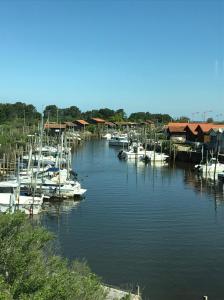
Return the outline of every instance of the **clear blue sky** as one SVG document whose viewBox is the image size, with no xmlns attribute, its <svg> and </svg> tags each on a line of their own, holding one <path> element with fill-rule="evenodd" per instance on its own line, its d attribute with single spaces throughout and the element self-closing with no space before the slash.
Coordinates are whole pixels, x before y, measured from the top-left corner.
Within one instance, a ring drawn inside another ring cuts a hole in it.
<svg viewBox="0 0 224 300">
<path fill-rule="evenodd" d="M 123 108 L 129 113 L 136 111 L 144 111 L 168 113 L 174 116 L 187 115 L 197 111 L 213 110 L 212 116 L 224 111 L 224 1 L 207 0 L 163 1 L 104 1 L 46 1 L 42 0 L 36 1 L 0 1 L 0 100 L 12 102 L 18 100 L 34 104 L 40 110 L 43 105 L 55 104 L 61 107 L 76 105 L 83 110 L 102 107 Z"/>
</svg>

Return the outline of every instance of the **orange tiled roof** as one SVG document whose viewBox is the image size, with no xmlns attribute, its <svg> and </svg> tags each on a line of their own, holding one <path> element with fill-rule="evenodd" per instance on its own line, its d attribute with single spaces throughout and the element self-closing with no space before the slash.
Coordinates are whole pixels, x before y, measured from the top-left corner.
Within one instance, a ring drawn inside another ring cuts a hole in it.
<svg viewBox="0 0 224 300">
<path fill-rule="evenodd" d="M 185 127 L 187 126 L 169 126 L 168 128 L 169 132 L 175 133 L 176 132 L 185 132 Z"/>
<path fill-rule="evenodd" d="M 74 121 L 82 125 L 89 125 L 89 123 L 87 121 L 83 120 L 79 119 L 81 120 L 78 120 Z"/>
<path fill-rule="evenodd" d="M 93 120 L 98 123 L 105 123 L 106 121 L 100 118 L 90 118 Z"/>
<path fill-rule="evenodd" d="M 197 133 L 196 129 L 199 124 L 197 123 L 193 124 L 189 124 L 185 127 L 185 131 L 187 128 L 195 135 L 197 135 Z"/>
<path fill-rule="evenodd" d="M 202 123 L 198 125 L 196 129 L 197 132 L 199 129 L 204 133 L 208 133 L 211 129 L 220 128 L 224 128 L 224 124 L 220 124 L 206 123 Z"/>
<path fill-rule="evenodd" d="M 169 122 L 167 126 L 170 127 L 168 126 L 173 126 L 177 127 L 181 126 L 179 127 L 186 126 L 189 124 L 193 124 L 195 123 L 181 122 Z"/>
</svg>

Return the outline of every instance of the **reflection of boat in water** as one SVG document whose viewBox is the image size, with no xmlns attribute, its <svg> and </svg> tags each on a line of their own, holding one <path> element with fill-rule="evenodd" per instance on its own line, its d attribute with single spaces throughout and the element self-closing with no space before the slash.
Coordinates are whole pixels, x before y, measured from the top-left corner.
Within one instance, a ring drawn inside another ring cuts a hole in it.
<svg viewBox="0 0 224 300">
<path fill-rule="evenodd" d="M 224 204 L 224 196 L 223 189 L 224 185 L 219 183 L 218 181 L 213 181 L 214 176 L 209 177 L 202 173 L 197 173 L 193 172 L 190 170 L 186 170 L 185 173 L 184 180 L 185 184 L 193 188 L 193 189 L 196 193 L 205 194 L 212 196 L 217 202 L 217 203 Z"/>
<path fill-rule="evenodd" d="M 168 162 L 164 161 L 151 161 L 150 164 L 152 167 L 157 167 L 155 168 L 159 167 L 157 168 L 163 167 L 167 167 L 169 165 Z"/>
<path fill-rule="evenodd" d="M 48 214 L 52 215 L 56 215 L 60 213 L 68 213 L 75 208 L 77 208 L 80 202 L 80 201 L 65 200 L 62 202 L 45 202 L 44 205 L 44 209 Z"/>
</svg>

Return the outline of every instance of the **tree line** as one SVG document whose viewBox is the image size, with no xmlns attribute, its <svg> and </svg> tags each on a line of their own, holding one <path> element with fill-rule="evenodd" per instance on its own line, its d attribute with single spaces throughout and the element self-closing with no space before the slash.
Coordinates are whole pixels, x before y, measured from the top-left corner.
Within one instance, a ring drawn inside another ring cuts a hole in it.
<svg viewBox="0 0 224 300">
<path fill-rule="evenodd" d="M 126 112 L 122 108 L 115 110 L 108 108 L 94 109 L 83 112 L 76 106 L 72 106 L 65 108 L 60 108 L 55 105 L 49 105 L 45 107 L 43 114 L 45 122 L 47 120 L 50 122 L 58 122 L 73 121 L 77 119 L 83 119 L 88 120 L 93 117 L 101 118 L 111 122 L 130 121 L 139 122 L 143 121 L 150 120 L 157 123 L 166 123 L 172 120 L 172 117 L 168 114 L 155 114 L 147 112 L 138 112 L 132 113 L 128 116 Z M 14 103 L 0 103 L 0 124 L 9 123 L 15 123 L 19 124 L 23 123 L 27 125 L 35 123 L 41 119 L 41 114 L 39 113 L 34 105 L 20 102 Z"/>
</svg>

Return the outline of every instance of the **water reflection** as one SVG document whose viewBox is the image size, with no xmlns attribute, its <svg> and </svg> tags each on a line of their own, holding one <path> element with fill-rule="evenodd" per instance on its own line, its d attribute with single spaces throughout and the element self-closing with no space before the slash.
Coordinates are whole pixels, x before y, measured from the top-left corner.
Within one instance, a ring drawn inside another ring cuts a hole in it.
<svg viewBox="0 0 224 300">
<path fill-rule="evenodd" d="M 46 202 L 44 203 L 44 207 L 43 209 L 45 214 L 49 216 L 57 216 L 62 213 L 64 214 L 68 214 L 72 212 L 71 211 L 75 209 L 80 205 L 80 201 L 75 201 L 72 199 L 68 199 L 66 200 L 55 202 Z"/>
<path fill-rule="evenodd" d="M 145 164 L 144 162 L 137 160 L 128 160 L 124 162 L 127 164 L 127 173 L 131 172 L 135 169 L 136 176 L 144 175 L 144 178 L 148 177 L 148 182 L 152 182 L 154 185 L 156 181 L 161 181 L 167 180 L 171 183 L 172 179 L 181 174 L 183 179 L 184 184 L 193 190 L 197 194 L 202 196 L 203 194 L 208 196 L 214 199 L 219 204 L 224 204 L 224 184 L 218 180 L 218 177 L 216 176 L 214 181 L 214 176 L 207 176 L 204 174 L 200 174 L 194 171 L 193 165 L 189 164 L 179 163 L 168 163 L 158 162 Z"/>
<path fill-rule="evenodd" d="M 192 188 L 195 192 L 197 194 L 203 195 L 203 194 L 207 195 L 211 197 L 216 201 L 217 201 L 217 204 L 224 204 L 224 202 L 223 183 L 217 180 L 215 181 L 212 179 L 207 177 L 202 174 L 198 174 L 189 170 L 185 170 L 184 175 L 184 183 Z"/>
</svg>

